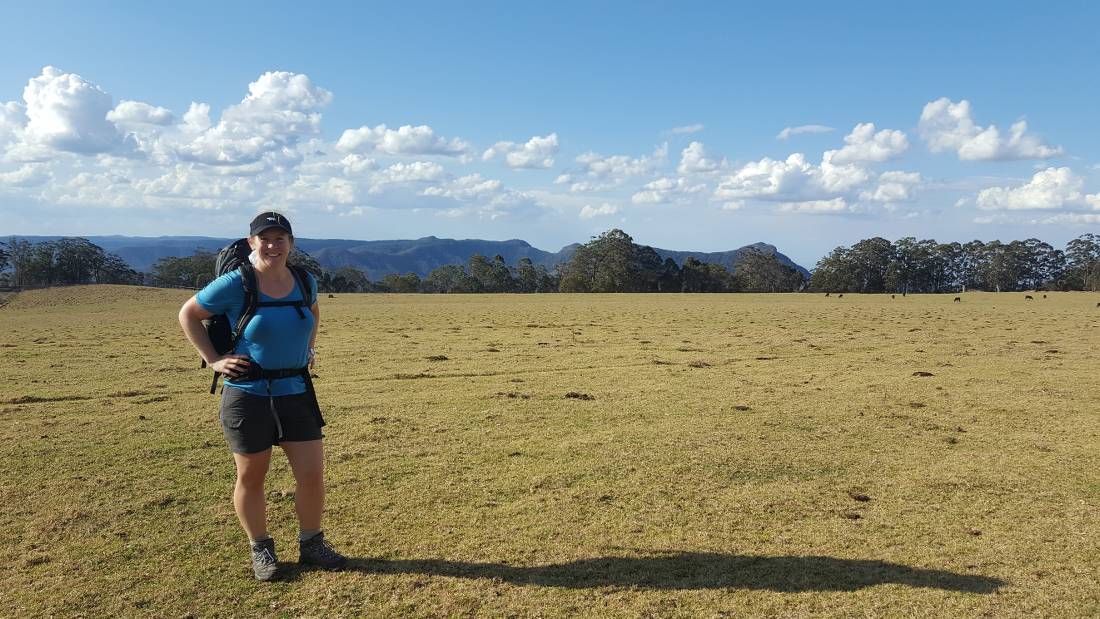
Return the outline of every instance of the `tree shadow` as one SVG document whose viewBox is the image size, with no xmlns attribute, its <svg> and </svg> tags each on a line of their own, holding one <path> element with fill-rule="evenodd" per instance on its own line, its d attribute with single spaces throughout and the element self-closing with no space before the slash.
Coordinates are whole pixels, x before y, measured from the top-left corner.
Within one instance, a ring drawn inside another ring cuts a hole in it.
<svg viewBox="0 0 1100 619">
<path fill-rule="evenodd" d="M 610 587 L 668 590 L 719 589 L 725 588 L 767 590 L 780 592 L 851 591 L 881 584 L 898 584 L 906 586 L 983 594 L 993 593 L 1007 582 L 995 578 L 936 570 L 920 569 L 883 561 L 843 559 L 821 556 L 762 556 L 691 552 L 664 552 L 645 557 L 606 557 L 539 566 L 526 567 L 495 563 L 481 563 L 423 559 L 351 559 L 346 569 L 371 574 L 413 574 L 475 579 L 494 579 L 514 584 L 576 589 Z"/>
</svg>

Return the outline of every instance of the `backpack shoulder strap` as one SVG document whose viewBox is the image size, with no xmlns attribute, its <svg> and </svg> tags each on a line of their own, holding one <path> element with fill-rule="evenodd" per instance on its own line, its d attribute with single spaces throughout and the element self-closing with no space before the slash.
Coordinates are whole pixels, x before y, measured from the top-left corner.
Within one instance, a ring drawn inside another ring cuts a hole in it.
<svg viewBox="0 0 1100 619">
<path fill-rule="evenodd" d="M 311 300 L 314 296 L 308 271 L 303 268 L 296 265 L 288 265 L 297 282 L 302 295 L 302 307 L 309 307 L 312 305 Z"/>
<path fill-rule="evenodd" d="M 242 277 L 242 285 L 244 293 L 244 298 L 239 319 L 234 333 L 233 346 L 234 350 L 237 342 L 240 339 L 248 323 L 254 315 L 259 301 L 259 292 L 257 279 L 254 267 L 250 264 L 244 264 L 237 268 Z"/>
</svg>

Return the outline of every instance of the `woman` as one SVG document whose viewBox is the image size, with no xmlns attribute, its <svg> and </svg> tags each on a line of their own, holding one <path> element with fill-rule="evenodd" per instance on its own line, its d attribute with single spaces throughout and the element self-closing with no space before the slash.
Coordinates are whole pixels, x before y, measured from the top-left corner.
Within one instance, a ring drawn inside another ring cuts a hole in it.
<svg viewBox="0 0 1100 619">
<path fill-rule="evenodd" d="M 226 314 L 231 324 L 237 324 L 245 299 L 244 278 L 238 269 L 220 276 L 186 302 L 178 315 L 185 334 L 208 365 L 225 377 L 220 412 L 221 425 L 234 457 L 237 475 L 233 496 L 235 512 L 251 543 L 252 564 L 255 577 L 264 582 L 275 577 L 277 566 L 274 542 L 267 531 L 264 480 L 269 467 L 273 444 L 282 447 L 296 480 L 295 506 L 299 523 L 300 563 L 338 570 L 347 560 L 330 546 L 320 529 L 324 500 L 322 422 L 307 378 L 315 359 L 314 347 L 319 319 L 315 280 L 308 274 L 307 290 L 302 290 L 286 262 L 294 244 L 290 222 L 281 214 L 266 211 L 252 220 L 248 241 L 260 299 L 257 309 L 240 336 L 234 351 L 219 356 L 201 322 L 214 315 Z"/>
</svg>

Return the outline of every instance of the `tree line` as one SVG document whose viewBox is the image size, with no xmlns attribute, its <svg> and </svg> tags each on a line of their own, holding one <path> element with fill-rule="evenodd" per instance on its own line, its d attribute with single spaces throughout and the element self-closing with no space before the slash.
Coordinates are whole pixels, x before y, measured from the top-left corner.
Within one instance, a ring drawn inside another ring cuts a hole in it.
<svg viewBox="0 0 1100 619">
<path fill-rule="evenodd" d="M 662 259 L 653 248 L 637 244 L 623 230 L 611 229 L 577 248 L 569 259 L 552 270 L 523 257 L 512 267 L 500 256 L 471 255 L 466 264 L 448 264 L 436 268 L 423 278 L 414 273 L 385 275 L 381 280 L 371 281 L 363 271 L 352 267 L 325 269 L 311 256 L 295 248 L 288 259 L 316 275 L 320 292 L 521 293 L 577 292 L 788 292 L 801 290 L 870 293 L 931 293 L 973 290 L 1012 291 L 1039 289 L 1100 291 L 1100 235 L 1086 234 L 1069 242 L 1063 251 L 1039 240 L 944 243 L 907 237 L 894 242 L 878 237 L 837 248 L 819 261 L 807 282 L 796 268 L 785 264 L 774 254 L 750 248 L 741 253 L 733 270 L 689 257 L 679 264 L 671 258 Z M 19 287 L 98 283 L 137 284 L 167 287 L 201 288 L 213 279 L 216 253 L 199 249 L 189 256 L 160 258 L 148 273 L 138 273 L 117 256 L 80 237 L 35 243 L 13 238 L 0 246 L 0 285 Z"/>
<path fill-rule="evenodd" d="M 1064 251 L 1034 238 L 1006 243 L 997 240 L 943 243 L 906 237 L 894 242 L 878 237 L 863 240 L 849 247 L 839 246 L 818 262 L 809 281 L 810 289 L 817 291 L 872 293 L 936 293 L 975 290 L 995 291 L 1048 290 L 1100 290 L 1100 236 L 1089 233 L 1068 242 Z"/>
<path fill-rule="evenodd" d="M 116 284 L 142 284 L 145 278 L 117 255 L 106 251 L 86 239 L 76 237 L 36 243 L 21 239 L 12 238 L 6 243 L 0 242 L 0 285 L 22 287 L 101 283 Z"/>
</svg>

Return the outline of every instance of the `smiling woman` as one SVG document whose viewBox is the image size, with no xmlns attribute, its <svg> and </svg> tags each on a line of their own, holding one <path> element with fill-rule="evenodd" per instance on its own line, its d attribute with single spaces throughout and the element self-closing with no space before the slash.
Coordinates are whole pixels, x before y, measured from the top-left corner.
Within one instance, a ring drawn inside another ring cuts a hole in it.
<svg viewBox="0 0 1100 619">
<path fill-rule="evenodd" d="M 296 479 L 295 503 L 300 529 L 300 562 L 332 569 L 342 567 L 346 559 L 329 545 L 320 529 L 324 498 L 322 428 L 325 424 L 316 401 L 309 370 L 313 365 L 319 315 L 315 281 L 309 273 L 297 274 L 286 263 L 294 244 L 291 223 L 282 215 L 270 210 L 254 217 L 249 231 L 250 263 L 219 277 L 184 304 L 178 317 L 185 333 L 207 364 L 226 377 L 220 416 L 224 434 L 234 456 L 238 475 L 233 496 L 236 514 L 251 543 L 254 575 L 259 580 L 271 580 L 276 574 L 275 545 L 267 530 L 264 484 L 274 444 L 283 448 Z M 224 354 L 218 354 L 201 321 L 223 313 L 237 328 L 233 346 Z"/>
</svg>

